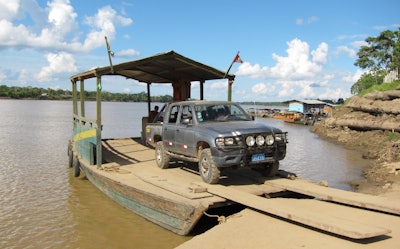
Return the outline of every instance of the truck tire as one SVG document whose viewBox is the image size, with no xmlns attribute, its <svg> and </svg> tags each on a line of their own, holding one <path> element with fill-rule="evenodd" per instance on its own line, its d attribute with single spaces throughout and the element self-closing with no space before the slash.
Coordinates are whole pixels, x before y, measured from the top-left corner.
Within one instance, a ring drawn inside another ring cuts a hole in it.
<svg viewBox="0 0 400 249">
<path fill-rule="evenodd" d="M 211 154 L 211 150 L 209 148 L 202 150 L 200 157 L 199 163 L 199 171 L 202 178 L 204 182 L 211 184 L 216 184 L 219 180 L 220 175 L 220 171 L 216 165 L 214 160 Z"/>
<path fill-rule="evenodd" d="M 170 160 L 170 156 L 167 154 L 163 141 L 160 141 L 156 143 L 155 152 L 155 156 L 157 165 L 162 169 L 167 169 L 169 165 Z"/>
</svg>

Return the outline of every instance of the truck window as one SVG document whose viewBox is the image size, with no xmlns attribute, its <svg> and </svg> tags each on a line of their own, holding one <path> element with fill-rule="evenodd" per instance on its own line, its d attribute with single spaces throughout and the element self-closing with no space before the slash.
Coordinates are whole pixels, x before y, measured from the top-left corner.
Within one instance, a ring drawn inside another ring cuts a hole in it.
<svg viewBox="0 0 400 249">
<path fill-rule="evenodd" d="M 189 119 L 189 123 L 193 122 L 192 121 L 192 108 L 188 105 L 184 105 L 182 108 L 182 113 L 180 121 L 182 123 L 183 120 L 185 119 Z"/>
<path fill-rule="evenodd" d="M 173 108 L 172 106 L 169 114 L 168 123 L 176 123 L 179 111 L 179 106 L 173 106 Z"/>
</svg>

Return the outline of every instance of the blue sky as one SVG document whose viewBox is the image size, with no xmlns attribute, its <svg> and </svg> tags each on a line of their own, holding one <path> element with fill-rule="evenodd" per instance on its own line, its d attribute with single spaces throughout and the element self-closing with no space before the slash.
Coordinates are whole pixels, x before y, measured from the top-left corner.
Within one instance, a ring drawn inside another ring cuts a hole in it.
<svg viewBox="0 0 400 249">
<path fill-rule="evenodd" d="M 17 86 L 33 86 L 57 89 L 71 89 L 69 76 L 99 66 L 108 66 L 104 37 L 107 36 L 115 55 L 112 59 L 114 64 L 146 57 L 172 50 L 192 59 L 219 69 L 225 72 L 239 50 L 243 63 L 235 63 L 230 72 L 236 74 L 232 97 L 233 101 L 283 101 L 291 99 L 336 99 L 351 97 L 350 89 L 364 71 L 354 65 L 356 54 L 366 37 L 377 36 L 384 30 L 397 30 L 400 25 L 400 0 L 372 1 L 368 0 L 302 1 L 289 0 L 269 1 L 204 0 L 200 1 L 180 0 L 159 1 L 77 0 L 0 0 L 0 85 Z M 133 81 L 115 77 L 104 80 L 103 91 L 134 93 L 146 91 L 146 85 Z M 217 80 L 205 83 L 205 98 L 211 100 L 227 100 L 227 81 Z M 152 95 L 172 94 L 171 87 L 152 84 Z M 192 85 L 192 98 L 199 98 L 198 85 L 195 81 Z"/>
</svg>

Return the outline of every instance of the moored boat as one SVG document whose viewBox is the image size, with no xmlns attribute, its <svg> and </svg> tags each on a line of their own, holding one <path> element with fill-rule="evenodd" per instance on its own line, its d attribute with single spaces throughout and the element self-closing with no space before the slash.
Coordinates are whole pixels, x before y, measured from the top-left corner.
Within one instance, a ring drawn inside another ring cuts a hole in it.
<svg viewBox="0 0 400 249">
<path fill-rule="evenodd" d="M 317 115 L 316 115 L 312 113 L 305 113 L 289 111 L 285 111 L 287 112 L 282 112 L 275 116 L 273 117 L 276 119 L 280 119 L 286 122 L 290 123 L 306 125 L 314 125 L 315 123 L 318 119 Z"/>
</svg>

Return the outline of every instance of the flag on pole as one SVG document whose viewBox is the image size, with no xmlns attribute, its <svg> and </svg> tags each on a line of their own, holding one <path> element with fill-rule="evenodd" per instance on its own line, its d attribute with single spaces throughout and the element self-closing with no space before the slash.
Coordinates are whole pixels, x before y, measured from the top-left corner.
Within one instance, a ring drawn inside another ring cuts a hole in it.
<svg viewBox="0 0 400 249">
<path fill-rule="evenodd" d="M 234 64 L 236 62 L 243 63 L 243 60 L 240 58 L 239 53 L 240 52 L 238 52 L 233 61 Z"/>
<path fill-rule="evenodd" d="M 228 75 L 229 72 L 231 68 L 235 62 L 243 63 L 243 61 L 240 57 L 239 54 L 239 50 L 236 55 L 230 65 L 224 76 L 225 79 L 226 75 Z"/>
</svg>

